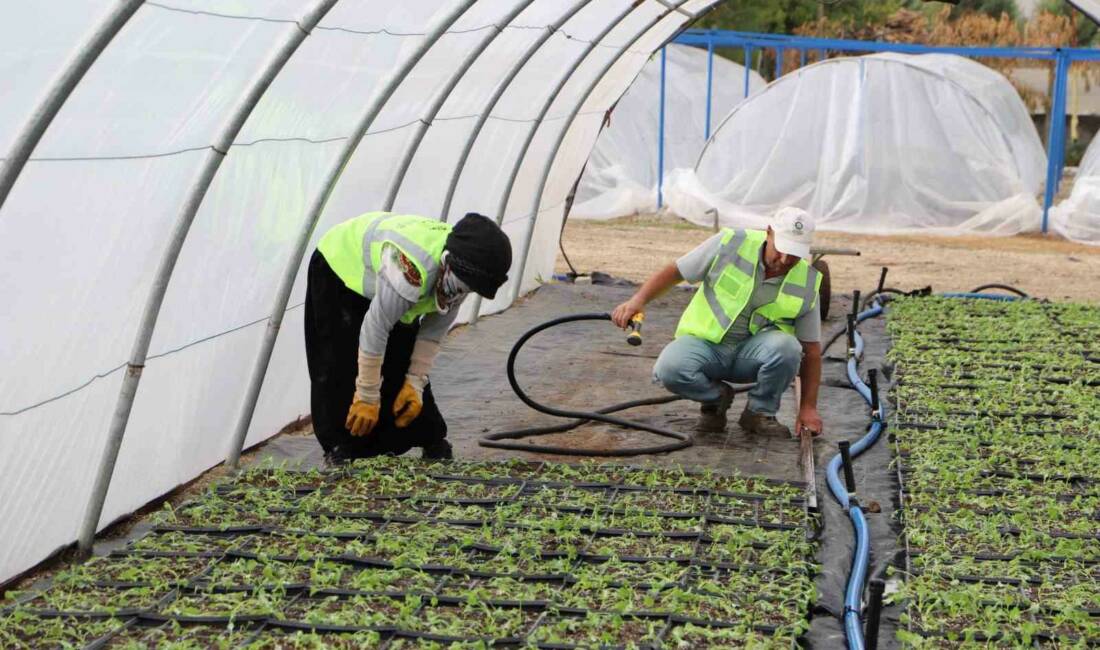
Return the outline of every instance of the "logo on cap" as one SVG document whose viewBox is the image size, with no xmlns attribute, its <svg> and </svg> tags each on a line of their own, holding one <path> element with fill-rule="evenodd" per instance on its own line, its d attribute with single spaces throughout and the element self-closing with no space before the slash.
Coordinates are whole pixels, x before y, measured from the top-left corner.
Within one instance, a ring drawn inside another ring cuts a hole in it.
<svg viewBox="0 0 1100 650">
<path fill-rule="evenodd" d="M 802 222 L 800 221 L 795 221 L 794 224 L 794 228 L 799 231 L 802 231 L 804 227 Z"/>
</svg>

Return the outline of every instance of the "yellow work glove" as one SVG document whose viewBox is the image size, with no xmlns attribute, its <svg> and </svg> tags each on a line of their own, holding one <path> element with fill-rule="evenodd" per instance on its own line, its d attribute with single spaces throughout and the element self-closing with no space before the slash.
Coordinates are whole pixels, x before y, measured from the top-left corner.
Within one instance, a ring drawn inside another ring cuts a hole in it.
<svg viewBox="0 0 1100 650">
<path fill-rule="evenodd" d="M 350 407 L 346 421 L 346 427 L 350 432 L 352 436 L 359 437 L 369 435 L 378 422 L 380 417 L 380 405 L 377 403 L 368 403 L 361 400 L 357 396 Z"/>
<path fill-rule="evenodd" d="M 426 377 L 407 375 L 405 381 L 394 402 L 395 425 L 400 429 L 408 426 L 420 415 L 423 404 L 423 390 L 426 384 Z"/>
</svg>

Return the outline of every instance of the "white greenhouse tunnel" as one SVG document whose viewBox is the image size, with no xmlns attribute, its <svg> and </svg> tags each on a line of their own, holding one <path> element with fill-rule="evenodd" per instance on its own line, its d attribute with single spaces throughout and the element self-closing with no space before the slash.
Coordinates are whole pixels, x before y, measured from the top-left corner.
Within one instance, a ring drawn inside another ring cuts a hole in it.
<svg viewBox="0 0 1100 650">
<path fill-rule="evenodd" d="M 717 0 L 358 0 L 68 0 L 11 3 L 0 26 L 0 158 L 0 290 L 6 314 L 0 322 L 0 512 L 0 584 L 75 541 L 88 512 L 92 530 L 101 529 L 227 458 L 238 421 L 252 446 L 310 409 L 302 338 L 303 261 L 327 227 L 393 201 L 393 211 L 457 219 L 470 210 L 499 218 L 514 244 L 512 279 L 482 313 L 502 310 L 552 272 L 564 203 L 599 133 L 603 117 L 658 48 Z M 88 507 L 102 457 L 111 458 L 108 431 L 124 432 L 101 514 Z M 266 367 L 262 347 L 270 317 L 286 317 Z M 254 415 L 244 406 L 253 375 L 263 378 Z M 452 178 L 458 179 L 448 211 L 443 210 Z M 529 234 L 530 260 L 520 268 Z M 290 291 L 283 309 L 280 285 Z"/>
<path fill-rule="evenodd" d="M 660 121 L 661 55 L 656 53 L 613 109 L 607 126 L 602 130 L 581 177 L 569 219 L 604 219 L 657 211 L 658 149 Z M 666 49 L 665 76 L 666 82 L 664 146 L 664 166 L 666 171 L 680 168 L 693 169 L 706 141 L 708 54 L 707 50 L 681 45 L 669 45 Z M 712 69 L 711 128 L 745 97 L 745 67 L 715 54 Z M 749 72 L 749 95 L 767 86 L 764 78 L 754 70 Z"/>
<path fill-rule="evenodd" d="M 1100 245 L 1100 143 L 1100 139 L 1093 138 L 1077 171 L 1069 197 L 1050 209 L 1050 226 L 1052 231 L 1068 239 L 1089 244 Z"/>
<path fill-rule="evenodd" d="M 861 57 L 831 59 L 789 73 L 734 108 L 715 132 L 694 169 L 673 173 L 666 178 L 665 195 L 669 210 L 698 224 L 713 225 L 715 209 L 723 226 L 764 227 L 767 217 L 781 206 L 798 205 L 815 215 L 821 229 L 869 233 L 913 232 L 950 234 L 977 233 L 1007 235 L 1040 230 L 1042 212 L 1037 196 L 1044 181 L 1047 157 L 1021 98 L 1002 75 L 972 60 L 952 55 L 875 54 Z"/>
</svg>

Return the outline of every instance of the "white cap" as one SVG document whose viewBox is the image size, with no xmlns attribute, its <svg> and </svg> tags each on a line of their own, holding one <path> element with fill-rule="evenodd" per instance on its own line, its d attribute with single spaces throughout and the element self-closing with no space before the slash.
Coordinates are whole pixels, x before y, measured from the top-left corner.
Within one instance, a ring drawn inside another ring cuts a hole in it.
<svg viewBox="0 0 1100 650">
<path fill-rule="evenodd" d="M 779 252 L 805 259 L 810 259 L 810 249 L 815 228 L 813 219 L 808 212 L 800 208 L 790 206 L 779 209 L 771 219 L 770 224 L 774 234 L 775 247 Z"/>
</svg>

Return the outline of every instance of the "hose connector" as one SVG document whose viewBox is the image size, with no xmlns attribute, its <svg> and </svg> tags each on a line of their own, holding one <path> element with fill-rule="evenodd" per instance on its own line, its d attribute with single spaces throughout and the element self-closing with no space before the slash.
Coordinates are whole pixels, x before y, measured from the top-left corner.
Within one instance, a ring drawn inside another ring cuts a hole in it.
<svg viewBox="0 0 1100 650">
<path fill-rule="evenodd" d="M 626 340 L 629 345 L 634 346 L 640 346 L 642 343 L 642 326 L 644 319 L 644 312 L 639 312 L 630 319 L 628 325 L 629 333 Z"/>
</svg>

